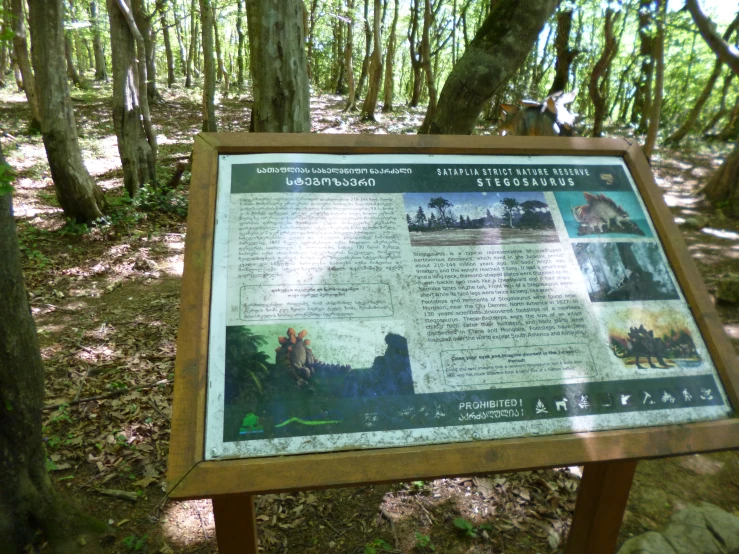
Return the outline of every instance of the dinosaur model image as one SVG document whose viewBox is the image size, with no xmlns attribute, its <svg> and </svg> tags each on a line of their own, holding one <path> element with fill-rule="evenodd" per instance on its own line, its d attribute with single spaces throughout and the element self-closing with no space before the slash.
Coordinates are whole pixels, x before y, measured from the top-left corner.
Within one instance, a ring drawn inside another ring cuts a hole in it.
<svg viewBox="0 0 739 554">
<path fill-rule="evenodd" d="M 583 192 L 586 204 L 572 207 L 572 213 L 575 220 L 579 224 L 578 235 L 615 232 L 644 235 L 643 231 L 630 219 L 630 215 L 612 199 L 603 194 L 594 194 Z"/>
</svg>

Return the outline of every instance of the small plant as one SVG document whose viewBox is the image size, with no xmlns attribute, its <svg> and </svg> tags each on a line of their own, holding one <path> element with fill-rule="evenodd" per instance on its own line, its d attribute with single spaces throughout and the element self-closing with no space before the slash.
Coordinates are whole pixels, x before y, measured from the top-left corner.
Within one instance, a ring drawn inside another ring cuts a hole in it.
<svg viewBox="0 0 739 554">
<path fill-rule="evenodd" d="M 141 187 L 138 194 L 133 201 L 134 206 L 143 211 L 157 211 L 174 214 L 184 218 L 187 214 L 188 202 L 186 197 L 181 191 L 175 190 L 164 191 L 148 184 Z"/>
<path fill-rule="evenodd" d="M 381 551 L 392 551 L 392 547 L 388 543 L 382 539 L 376 538 L 372 542 L 365 544 L 364 554 L 376 554 Z"/>
<path fill-rule="evenodd" d="M 144 549 L 146 545 L 148 539 L 148 535 L 137 536 L 135 533 L 124 538 L 122 541 L 123 546 L 127 548 L 130 551 L 140 551 Z"/>
<path fill-rule="evenodd" d="M 415 548 L 419 551 L 423 552 L 430 551 L 435 551 L 435 545 L 431 541 L 430 535 L 426 535 L 416 531 L 415 533 L 416 541 Z"/>
<path fill-rule="evenodd" d="M 462 517 L 453 519 L 453 524 L 464 533 L 464 535 L 470 538 L 477 538 L 479 532 L 483 530 L 492 531 L 492 526 L 488 524 L 484 524 L 476 527 L 469 521 Z"/>
</svg>

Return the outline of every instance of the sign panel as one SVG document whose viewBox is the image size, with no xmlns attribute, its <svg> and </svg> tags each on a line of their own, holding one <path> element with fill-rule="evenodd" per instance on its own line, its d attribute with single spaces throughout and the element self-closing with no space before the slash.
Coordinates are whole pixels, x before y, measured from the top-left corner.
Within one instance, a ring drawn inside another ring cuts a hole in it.
<svg viewBox="0 0 739 554">
<path fill-rule="evenodd" d="M 426 444 L 647 426 L 722 418 L 731 412 L 718 376 L 628 169 L 620 157 L 276 154 L 219 155 L 207 384 L 205 459 L 238 458 Z"/>
</svg>

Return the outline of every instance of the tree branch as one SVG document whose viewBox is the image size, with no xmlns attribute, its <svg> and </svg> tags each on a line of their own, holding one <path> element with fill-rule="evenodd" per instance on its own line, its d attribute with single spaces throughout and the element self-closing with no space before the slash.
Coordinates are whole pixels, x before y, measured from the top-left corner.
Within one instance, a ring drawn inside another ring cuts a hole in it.
<svg viewBox="0 0 739 554">
<path fill-rule="evenodd" d="M 719 36 L 715 29 L 715 25 L 709 20 L 703 12 L 697 0 L 686 0 L 686 8 L 690 13 L 701 35 L 714 53 L 718 56 L 720 60 L 728 65 L 734 73 L 739 74 L 739 51 Z"/>
</svg>

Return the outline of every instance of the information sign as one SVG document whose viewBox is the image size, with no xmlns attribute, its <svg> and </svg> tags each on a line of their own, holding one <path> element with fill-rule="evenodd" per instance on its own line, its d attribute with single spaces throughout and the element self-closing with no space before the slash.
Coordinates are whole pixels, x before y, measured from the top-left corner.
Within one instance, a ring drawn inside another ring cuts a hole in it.
<svg viewBox="0 0 739 554">
<path fill-rule="evenodd" d="M 651 217 L 623 159 L 617 156 L 440 155 L 272 153 L 219 156 L 208 367 L 206 459 L 262 456 L 465 441 L 659 425 L 725 418 L 731 410 L 710 355 L 668 261 Z"/>
</svg>

